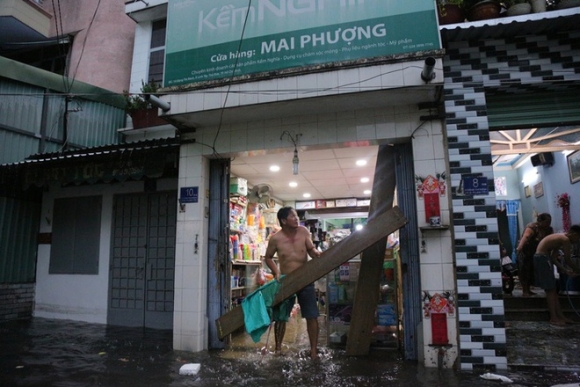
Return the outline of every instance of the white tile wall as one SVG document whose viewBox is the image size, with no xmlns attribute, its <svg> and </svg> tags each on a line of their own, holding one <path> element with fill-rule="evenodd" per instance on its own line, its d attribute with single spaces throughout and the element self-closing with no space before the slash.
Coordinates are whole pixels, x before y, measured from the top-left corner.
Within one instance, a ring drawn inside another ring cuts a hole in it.
<svg viewBox="0 0 580 387">
<path fill-rule="evenodd" d="M 207 257 L 207 247 L 204 242 L 207 238 L 207 220 L 205 216 L 205 209 L 208 204 L 205 192 L 209 185 L 209 160 L 199 154 L 199 144 L 188 144 L 182 146 L 180 158 L 180 171 L 179 186 L 197 186 L 199 190 L 199 202 L 185 204 L 185 212 L 178 212 L 176 240 L 175 295 L 174 304 L 175 308 L 174 319 L 174 349 L 197 352 L 207 349 L 207 294 L 207 261 L 201 257 Z M 197 236 L 198 246 L 197 254 L 193 246 Z"/>
</svg>

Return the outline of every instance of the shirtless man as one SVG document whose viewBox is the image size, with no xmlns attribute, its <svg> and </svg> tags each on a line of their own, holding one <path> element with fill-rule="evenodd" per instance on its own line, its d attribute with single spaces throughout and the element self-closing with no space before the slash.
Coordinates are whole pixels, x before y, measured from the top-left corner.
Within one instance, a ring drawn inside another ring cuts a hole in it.
<svg viewBox="0 0 580 387">
<path fill-rule="evenodd" d="M 572 245 L 580 241 L 580 225 L 573 225 L 567 233 L 560 233 L 548 235 L 542 239 L 538 245 L 534 258 L 535 281 L 536 285 L 544 289 L 546 293 L 546 300 L 548 305 L 550 316 L 550 324 L 560 326 L 567 324 L 573 322 L 563 315 L 559 301 L 555 278 L 553 274 L 552 264 L 556 265 L 561 272 L 565 272 L 570 277 L 580 274 L 580 270 L 569 257 L 571 257 Z M 564 262 L 568 267 L 564 266 L 560 261 L 558 257 L 560 249 L 564 255 Z"/>
<path fill-rule="evenodd" d="M 265 256 L 265 261 L 278 281 L 282 275 L 289 274 L 306 263 L 309 255 L 314 258 L 320 257 L 320 253 L 313 244 L 310 233 L 304 226 L 300 226 L 298 215 L 292 207 L 283 207 L 278 211 L 277 216 L 282 229 L 270 237 Z M 318 321 L 319 316 L 314 284 L 310 284 L 297 293 L 302 315 L 306 320 L 311 351 L 310 355 L 312 359 L 316 359 L 318 355 L 317 347 L 319 330 Z M 286 321 L 275 321 L 275 353 L 280 356 L 282 341 L 285 333 Z M 277 253 L 279 268 L 273 260 L 273 256 Z"/>
</svg>

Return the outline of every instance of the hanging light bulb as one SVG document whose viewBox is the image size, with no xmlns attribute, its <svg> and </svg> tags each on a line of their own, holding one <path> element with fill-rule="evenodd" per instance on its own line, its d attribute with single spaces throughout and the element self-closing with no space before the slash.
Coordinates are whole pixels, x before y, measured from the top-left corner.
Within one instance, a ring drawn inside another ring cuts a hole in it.
<svg viewBox="0 0 580 387">
<path fill-rule="evenodd" d="M 292 160 L 293 166 L 293 173 L 294 175 L 298 175 L 299 171 L 299 161 L 297 149 L 295 146 L 294 155 Z"/>
</svg>

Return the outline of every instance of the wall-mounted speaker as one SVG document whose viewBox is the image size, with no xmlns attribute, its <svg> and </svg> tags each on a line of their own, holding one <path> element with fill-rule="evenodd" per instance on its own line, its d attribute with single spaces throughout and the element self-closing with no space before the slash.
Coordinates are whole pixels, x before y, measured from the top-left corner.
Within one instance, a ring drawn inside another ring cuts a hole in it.
<svg viewBox="0 0 580 387">
<path fill-rule="evenodd" d="M 539 153 L 535 155 L 530 158 L 531 162 L 534 167 L 542 165 L 542 166 L 547 165 L 552 166 L 554 162 L 554 158 L 552 153 L 550 152 L 546 152 L 542 153 Z"/>
</svg>

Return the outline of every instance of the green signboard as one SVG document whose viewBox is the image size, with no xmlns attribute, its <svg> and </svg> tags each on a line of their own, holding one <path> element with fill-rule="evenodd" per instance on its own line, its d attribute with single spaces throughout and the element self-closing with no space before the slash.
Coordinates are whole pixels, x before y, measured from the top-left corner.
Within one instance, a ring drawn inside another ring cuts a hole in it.
<svg viewBox="0 0 580 387">
<path fill-rule="evenodd" d="M 380 57 L 441 48 L 437 25 L 434 1 L 423 0 L 169 0 L 164 87 L 228 78 L 243 75 L 367 58 Z"/>
</svg>

